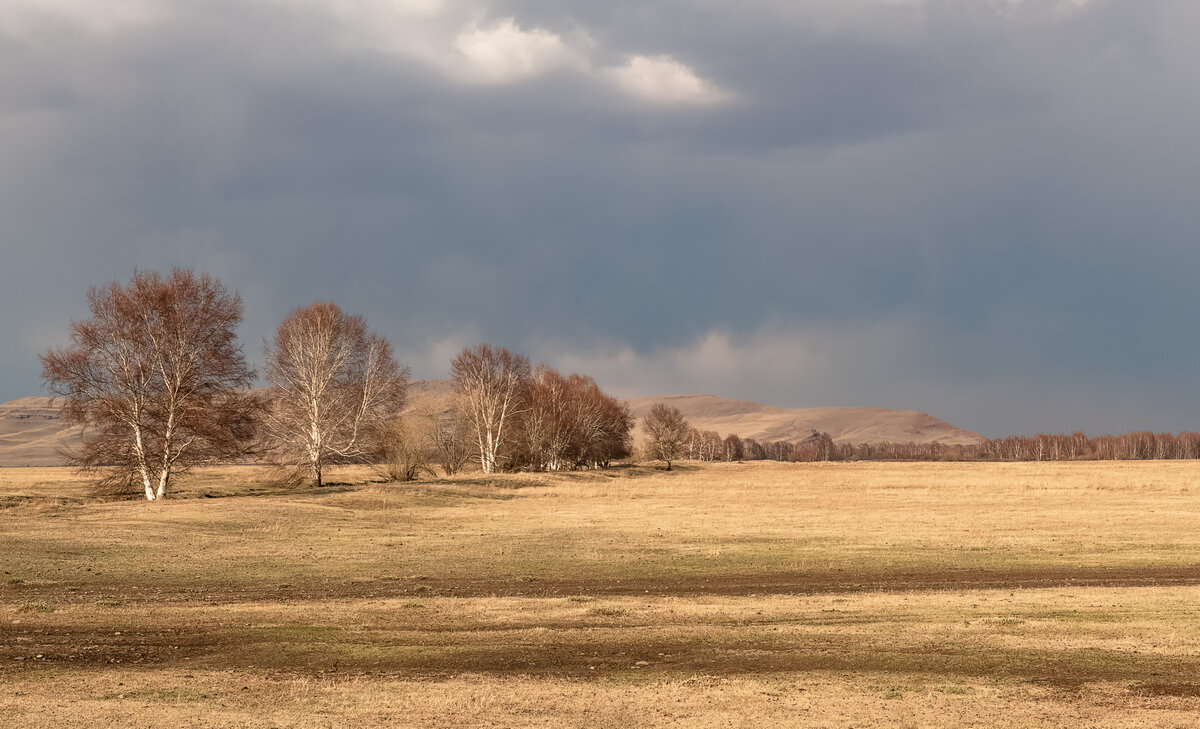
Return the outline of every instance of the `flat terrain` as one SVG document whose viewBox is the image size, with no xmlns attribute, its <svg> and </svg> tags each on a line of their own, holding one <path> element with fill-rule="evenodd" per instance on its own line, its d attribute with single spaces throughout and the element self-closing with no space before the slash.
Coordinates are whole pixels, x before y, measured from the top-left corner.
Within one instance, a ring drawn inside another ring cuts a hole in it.
<svg viewBox="0 0 1200 729">
<path fill-rule="evenodd" d="M 644 467 L 559 475 L 470 476 L 410 484 L 371 483 L 369 471 L 346 471 L 323 489 L 276 487 L 265 470 L 237 468 L 200 472 L 164 503 L 94 501 L 83 484 L 63 469 L 0 469 L 0 726 L 870 726 L 1195 726 L 1200 701 L 1200 462 L 1036 464 L 717 464 L 665 473 Z"/>
</svg>

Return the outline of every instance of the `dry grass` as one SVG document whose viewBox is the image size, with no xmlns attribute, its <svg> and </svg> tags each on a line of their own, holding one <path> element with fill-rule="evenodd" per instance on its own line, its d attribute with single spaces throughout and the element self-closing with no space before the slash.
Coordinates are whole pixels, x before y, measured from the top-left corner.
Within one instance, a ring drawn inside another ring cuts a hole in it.
<svg viewBox="0 0 1200 729">
<path fill-rule="evenodd" d="M 261 469 L 241 468 L 202 472 L 163 504 L 96 502 L 69 472 L 53 469 L 0 469 L 0 725 L 497 726 L 760 726 L 767 723 L 804 726 L 1191 726 L 1200 704 L 1200 532 L 1200 462 L 1081 464 L 722 464 L 667 473 L 641 468 L 556 476 L 472 476 L 402 485 L 373 483 L 366 471 L 348 471 L 324 489 L 278 487 Z"/>
</svg>

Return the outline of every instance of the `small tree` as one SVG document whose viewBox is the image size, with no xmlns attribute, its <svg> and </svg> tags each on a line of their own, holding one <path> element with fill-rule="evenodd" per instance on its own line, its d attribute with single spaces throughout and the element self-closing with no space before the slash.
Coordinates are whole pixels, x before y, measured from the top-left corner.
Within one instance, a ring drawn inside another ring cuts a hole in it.
<svg viewBox="0 0 1200 729">
<path fill-rule="evenodd" d="M 157 273 L 136 272 L 127 286 L 116 282 L 90 289 L 88 296 L 91 318 L 71 324 L 71 345 L 41 354 L 43 377 L 50 394 L 61 399 L 64 418 L 84 429 L 85 439 L 80 450 L 67 454 L 70 464 L 98 475 L 99 487 L 142 490 L 147 500 L 164 498 L 172 478 L 196 465 L 233 458 L 247 452 L 260 402 L 247 390 L 255 375 L 246 364 L 235 334 L 242 317 L 242 300 L 212 277 L 178 267 L 165 279 Z"/>
<path fill-rule="evenodd" d="M 296 469 L 296 475 L 306 473 L 320 487 L 326 465 L 364 462 L 377 457 L 388 426 L 403 405 L 409 371 L 394 360 L 389 341 L 369 330 L 362 316 L 345 314 L 335 303 L 318 302 L 293 311 L 281 324 L 272 343 L 264 343 L 265 375 L 271 386 L 270 405 L 264 423 L 278 464 Z"/>
<path fill-rule="evenodd" d="M 686 452 L 689 438 L 691 434 L 691 428 L 679 409 L 660 403 L 652 406 L 641 422 L 647 436 L 647 454 L 651 459 L 665 461 L 667 471 L 672 470 L 672 461 L 678 460 Z"/>
<path fill-rule="evenodd" d="M 380 437 L 379 450 L 375 467 L 378 474 L 387 480 L 406 482 L 415 480 L 424 472 L 432 476 L 436 474 L 430 465 L 430 456 L 431 448 L 424 433 L 412 427 L 410 416 L 401 415 L 394 418 L 385 427 Z"/>
<path fill-rule="evenodd" d="M 456 396 L 451 396 L 429 403 L 415 415 L 421 422 L 430 451 L 432 461 L 441 467 L 446 475 L 451 476 L 457 473 L 471 457 L 472 447 L 472 438 L 471 427 L 462 398 Z"/>
<path fill-rule="evenodd" d="M 497 469 L 502 448 L 506 445 L 512 429 L 512 421 L 524 406 L 524 391 L 531 378 L 531 369 L 527 357 L 485 343 L 463 350 L 451 363 L 456 392 L 463 398 L 477 445 L 479 462 L 484 473 L 492 473 Z"/>
</svg>

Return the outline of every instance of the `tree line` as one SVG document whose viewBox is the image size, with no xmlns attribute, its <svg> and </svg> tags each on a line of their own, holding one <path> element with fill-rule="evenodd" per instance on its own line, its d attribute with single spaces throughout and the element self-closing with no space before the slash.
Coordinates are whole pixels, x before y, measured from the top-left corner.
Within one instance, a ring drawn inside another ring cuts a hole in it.
<svg viewBox="0 0 1200 729">
<path fill-rule="evenodd" d="M 243 460 L 274 463 L 290 478 L 321 484 L 329 465 L 372 463 L 389 477 L 409 479 L 438 468 L 452 475 L 474 458 L 485 473 L 507 470 L 553 470 L 604 467 L 631 454 L 633 419 L 626 405 L 603 392 L 589 376 L 561 373 L 500 347 L 483 344 L 463 350 L 452 362 L 454 395 L 406 413 L 409 370 L 397 363 L 388 339 L 369 329 L 364 317 L 347 313 L 334 303 L 318 301 L 290 312 L 263 348 L 265 389 L 251 389 L 258 377 L 237 343 L 237 328 L 243 317 L 242 299 L 211 276 L 176 267 L 167 277 L 154 272 L 136 272 L 128 284 L 112 283 L 88 290 L 90 318 L 70 324 L 70 344 L 41 354 L 43 381 L 68 421 L 82 429 L 81 446 L 63 453 L 69 463 L 94 475 L 98 485 L 110 491 L 143 494 L 149 501 L 165 497 L 172 480 L 198 465 Z"/>
<path fill-rule="evenodd" d="M 975 444 L 913 443 L 836 443 L 829 433 L 813 431 L 810 435 L 797 441 L 778 440 L 761 442 L 733 434 L 723 436 L 715 431 L 698 430 L 692 427 L 677 408 L 655 404 L 645 418 L 648 440 L 645 456 L 666 462 L 668 470 L 673 461 L 686 460 L 707 462 L 769 460 L 793 462 L 852 461 L 1037 461 L 1200 459 L 1200 433 L 1189 432 L 1171 433 L 1133 432 L 1120 435 L 1089 436 L 1082 432 L 1067 434 L 1040 434 L 1030 437 L 1017 436 L 984 440 Z"/>
<path fill-rule="evenodd" d="M 976 444 L 910 443 L 836 444 L 824 433 L 820 443 L 811 439 L 796 445 L 792 461 L 877 461 L 886 460 L 929 461 L 1059 461 L 1200 459 L 1200 433 L 1184 431 L 1176 434 L 1143 431 L 1114 435 L 1089 436 L 1082 432 L 1067 434 L 1044 434 L 987 439 Z"/>
<path fill-rule="evenodd" d="M 215 278 L 178 267 L 168 275 L 137 271 L 128 284 L 112 283 L 88 290 L 90 318 L 70 324 L 70 344 L 40 355 L 45 388 L 60 401 L 65 418 L 83 430 L 82 446 L 64 453 L 68 462 L 94 475 L 99 486 L 155 500 L 166 496 L 172 479 L 201 464 L 246 460 L 274 463 L 291 479 L 322 483 L 328 466 L 371 463 L 390 479 L 410 480 L 424 473 L 452 475 L 474 460 L 484 473 L 515 470 L 548 471 L 605 467 L 632 455 L 634 419 L 627 405 L 603 392 L 592 378 L 531 364 L 527 357 L 486 343 L 464 349 L 451 361 L 453 395 L 406 410 L 409 370 L 396 361 L 389 340 L 369 328 L 363 316 L 346 313 L 334 303 L 318 301 L 289 313 L 263 348 L 265 389 L 251 389 L 258 377 L 239 348 L 236 331 L 243 318 L 243 301 Z M 1144 433 L 1091 437 L 1081 433 L 1001 438 L 968 445 L 929 443 L 838 444 L 828 433 L 815 432 L 800 441 L 763 441 L 693 428 L 678 409 L 657 403 L 643 419 L 644 457 L 665 462 L 668 471 L 677 460 L 718 461 L 768 460 L 785 461 L 922 460 L 1024 461 L 1200 458 L 1200 433 Z"/>
</svg>

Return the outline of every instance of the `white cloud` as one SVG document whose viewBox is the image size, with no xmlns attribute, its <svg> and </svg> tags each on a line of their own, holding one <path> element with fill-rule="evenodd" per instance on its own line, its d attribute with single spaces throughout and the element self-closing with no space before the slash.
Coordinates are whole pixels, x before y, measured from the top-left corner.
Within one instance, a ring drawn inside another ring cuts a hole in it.
<svg viewBox="0 0 1200 729">
<path fill-rule="evenodd" d="M 624 65 L 613 67 L 593 64 L 594 40 L 582 26 L 564 34 L 508 16 L 484 22 L 479 12 L 460 3 L 438 0 L 364 0 L 353 5 L 327 0 L 329 10 L 339 20 L 346 45 L 370 49 L 413 60 L 458 83 L 496 85 L 519 83 L 552 71 L 566 69 L 654 105 L 706 105 L 728 100 L 732 96 L 701 77 L 689 66 L 668 55 L 633 55 Z"/>
<path fill-rule="evenodd" d="M 656 104 L 692 104 L 699 105 L 719 103 L 728 99 L 728 94 L 710 82 L 701 78 L 688 66 L 667 55 L 653 56 L 635 55 L 623 66 L 607 69 L 606 73 L 616 86 L 631 95 Z"/>
<path fill-rule="evenodd" d="M 461 33 L 455 38 L 454 46 L 466 63 L 459 71 L 467 80 L 489 83 L 509 83 L 527 79 L 553 69 L 569 65 L 579 65 L 578 51 L 567 46 L 559 35 L 540 28 L 523 31 L 514 18 L 505 18 L 486 28 L 475 27 Z"/>
<path fill-rule="evenodd" d="M 710 394 L 728 397 L 763 400 L 780 405 L 854 405 L 856 385 L 887 375 L 904 355 L 904 335 L 912 329 L 908 322 L 894 321 L 884 325 L 836 330 L 769 327 L 742 336 L 723 329 L 713 329 L 686 344 L 640 352 L 627 345 L 614 345 L 587 350 L 551 344 L 534 348 L 534 353 L 560 370 L 587 373 L 615 395 L 626 398 L 666 394 Z"/>
</svg>

